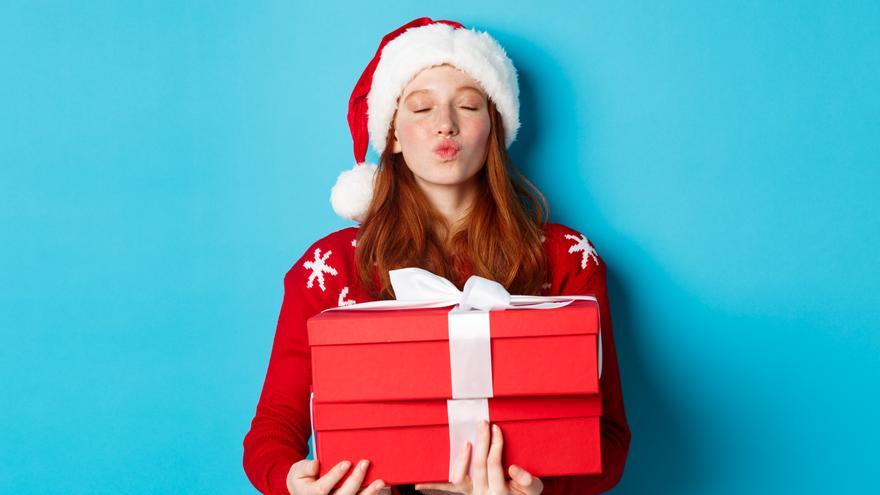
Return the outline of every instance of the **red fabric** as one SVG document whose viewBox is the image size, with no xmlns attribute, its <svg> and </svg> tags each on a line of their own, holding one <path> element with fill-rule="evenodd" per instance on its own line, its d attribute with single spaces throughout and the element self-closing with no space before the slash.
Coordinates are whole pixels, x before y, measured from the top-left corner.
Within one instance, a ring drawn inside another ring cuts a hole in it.
<svg viewBox="0 0 880 495">
<path fill-rule="evenodd" d="M 244 438 L 243 467 L 250 481 L 261 493 L 287 495 L 286 478 L 292 464 L 308 455 L 311 429 L 309 407 L 311 369 L 306 320 L 326 308 L 350 302 L 364 302 L 371 300 L 357 281 L 354 253 L 358 227 L 350 227 L 330 234 L 314 243 L 285 275 L 283 300 L 264 385 L 250 429 Z M 545 494 L 599 494 L 612 488 L 621 479 L 630 443 L 630 431 L 626 420 L 606 286 L 606 265 L 586 237 L 562 224 L 549 223 L 544 226 L 545 244 L 549 264 L 548 283 L 544 295 L 591 294 L 597 297 L 600 307 L 603 354 L 603 371 L 600 384 L 603 399 L 602 442 L 604 472 L 599 475 L 555 477 L 543 478 Z"/>
</svg>

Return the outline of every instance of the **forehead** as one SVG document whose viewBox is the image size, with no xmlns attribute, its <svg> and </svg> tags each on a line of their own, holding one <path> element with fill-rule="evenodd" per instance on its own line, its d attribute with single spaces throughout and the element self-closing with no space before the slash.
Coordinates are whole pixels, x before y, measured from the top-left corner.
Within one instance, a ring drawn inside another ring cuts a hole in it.
<svg viewBox="0 0 880 495">
<path fill-rule="evenodd" d="M 418 73 L 405 87 L 403 93 L 404 99 L 416 94 L 430 94 L 435 92 L 468 93 L 474 93 L 481 96 L 485 94 L 479 83 L 466 73 L 451 65 L 445 64 L 425 69 Z"/>
<path fill-rule="evenodd" d="M 482 96 L 483 92 L 479 88 L 472 86 L 460 86 L 455 91 L 456 94 L 461 93 L 468 93 L 473 94 L 478 96 Z M 417 95 L 429 95 L 435 92 L 429 88 L 425 88 L 412 91 L 407 94 L 404 99 L 406 100 Z"/>
</svg>

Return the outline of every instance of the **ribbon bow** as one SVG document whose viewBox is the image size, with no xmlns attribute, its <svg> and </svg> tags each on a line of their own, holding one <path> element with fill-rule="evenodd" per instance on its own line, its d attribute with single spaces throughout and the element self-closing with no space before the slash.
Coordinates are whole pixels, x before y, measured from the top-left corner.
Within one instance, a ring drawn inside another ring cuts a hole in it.
<svg viewBox="0 0 880 495">
<path fill-rule="evenodd" d="M 413 267 L 389 270 L 389 275 L 396 299 L 368 302 L 329 308 L 323 311 L 340 310 L 370 310 L 432 308 L 454 306 L 456 312 L 466 312 L 473 309 L 483 311 L 505 309 L 551 309 L 565 306 L 577 300 L 597 300 L 591 296 L 540 296 L 512 295 L 498 282 L 475 275 L 470 276 L 461 291 L 449 280 L 424 269 Z"/>
</svg>

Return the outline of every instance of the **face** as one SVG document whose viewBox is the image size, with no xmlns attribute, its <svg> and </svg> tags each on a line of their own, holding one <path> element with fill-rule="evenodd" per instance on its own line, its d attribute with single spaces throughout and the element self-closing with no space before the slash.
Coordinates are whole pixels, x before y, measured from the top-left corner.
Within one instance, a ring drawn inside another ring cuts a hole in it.
<svg viewBox="0 0 880 495">
<path fill-rule="evenodd" d="M 406 164 L 421 185 L 455 185 L 464 184 L 476 175 L 485 163 L 491 124 L 487 108 L 488 98 L 478 82 L 462 71 L 451 65 L 441 65 L 428 68 L 417 74 L 405 87 L 399 99 L 394 124 L 395 139 L 393 149 L 394 153 L 402 153 Z"/>
</svg>

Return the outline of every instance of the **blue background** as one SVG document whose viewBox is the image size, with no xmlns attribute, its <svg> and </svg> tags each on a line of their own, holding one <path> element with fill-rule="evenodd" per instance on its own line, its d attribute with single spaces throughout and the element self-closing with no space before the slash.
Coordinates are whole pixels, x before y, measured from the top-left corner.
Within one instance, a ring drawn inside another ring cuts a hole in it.
<svg viewBox="0 0 880 495">
<path fill-rule="evenodd" d="M 492 33 L 505 47 L 521 73 L 523 129 L 512 149 L 514 160 L 550 199 L 553 219 L 586 232 L 610 266 L 610 290 L 627 409 L 633 433 L 631 455 L 616 494 L 862 493 L 880 489 L 874 470 L 880 453 L 880 337 L 878 188 L 880 157 L 880 8 L 876 2 L 540 2 L 490 1 L 434 8 L 409 1 L 347 4 L 320 2 L 3 2 L 0 6 L 0 281 L 0 399 L 0 485 L 14 493 L 254 493 L 241 467 L 242 442 L 259 396 L 281 302 L 283 274 L 311 242 L 347 224 L 329 208 L 329 188 L 353 160 L 346 115 L 349 92 L 384 34 L 415 17 L 450 18 Z"/>
</svg>

